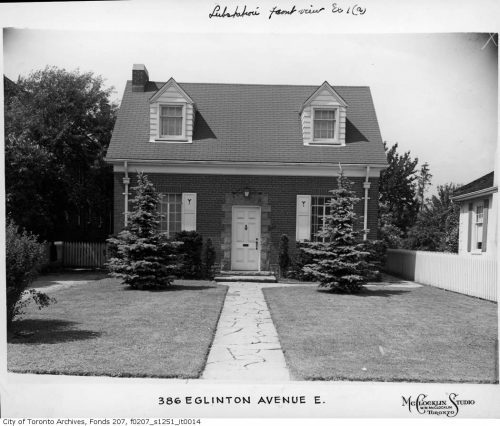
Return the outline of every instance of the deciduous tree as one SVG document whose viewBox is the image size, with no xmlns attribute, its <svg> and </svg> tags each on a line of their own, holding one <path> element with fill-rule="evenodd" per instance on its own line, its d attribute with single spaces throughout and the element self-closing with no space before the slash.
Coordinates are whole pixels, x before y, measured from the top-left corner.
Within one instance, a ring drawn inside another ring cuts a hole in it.
<svg viewBox="0 0 500 426">
<path fill-rule="evenodd" d="M 48 67 L 20 78 L 9 90 L 5 99 L 6 175 L 7 211 L 18 224 L 46 239 L 55 239 L 71 237 L 91 238 L 96 234 L 105 235 L 102 229 L 110 219 L 112 192 L 112 171 L 104 162 L 104 155 L 110 140 L 116 114 L 116 105 L 109 100 L 113 88 L 105 89 L 103 78 L 90 72 L 68 71 L 54 67 Z"/>
<path fill-rule="evenodd" d="M 416 250 L 458 252 L 458 246 L 459 206 L 452 201 L 451 197 L 458 186 L 452 183 L 448 183 L 437 187 L 437 194 L 431 197 L 419 213 L 416 223 L 410 230 L 408 234 L 408 238 L 405 244 L 407 248 Z"/>
<path fill-rule="evenodd" d="M 418 158 L 413 159 L 408 151 L 401 155 L 397 151 L 398 145 L 397 143 L 388 149 L 386 141 L 384 142 L 388 163 L 388 168 L 381 173 L 379 184 L 379 199 L 380 203 L 386 206 L 386 213 L 390 213 L 393 221 L 392 225 L 400 229 L 405 236 L 407 231 L 414 223 L 417 217 L 418 205 L 418 200 L 416 195 L 417 189 L 416 187 Z"/>
</svg>

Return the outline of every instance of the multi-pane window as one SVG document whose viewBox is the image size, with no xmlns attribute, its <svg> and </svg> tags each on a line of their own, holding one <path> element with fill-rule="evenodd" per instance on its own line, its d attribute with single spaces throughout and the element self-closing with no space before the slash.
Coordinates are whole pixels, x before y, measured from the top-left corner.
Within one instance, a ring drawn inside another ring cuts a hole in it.
<svg viewBox="0 0 500 426">
<path fill-rule="evenodd" d="M 168 106 L 161 106 L 160 113 L 160 119 L 161 133 L 160 131 L 162 137 L 169 136 L 182 136 L 183 132 L 183 105 L 170 105 Z"/>
<path fill-rule="evenodd" d="M 478 250 L 482 250 L 483 236 L 483 224 L 484 212 L 484 208 L 483 204 L 480 204 L 476 206 L 475 217 L 475 231 L 474 229 L 475 235 L 475 241 L 474 248 Z"/>
<path fill-rule="evenodd" d="M 331 196 L 311 196 L 311 241 L 324 241 L 324 238 L 317 237 L 317 233 L 322 229 L 325 222 L 325 218 L 329 213 L 329 209 L 328 205 L 331 198 Z"/>
<path fill-rule="evenodd" d="M 181 220 L 182 194 L 174 194 L 169 193 L 165 194 L 162 194 L 160 200 L 160 208 L 159 210 L 161 215 L 160 222 L 160 230 L 167 233 L 169 237 L 173 237 L 175 233 L 181 231 Z"/>
<path fill-rule="evenodd" d="M 314 109 L 314 139 L 334 139 L 335 135 L 336 111 L 335 109 Z"/>
</svg>

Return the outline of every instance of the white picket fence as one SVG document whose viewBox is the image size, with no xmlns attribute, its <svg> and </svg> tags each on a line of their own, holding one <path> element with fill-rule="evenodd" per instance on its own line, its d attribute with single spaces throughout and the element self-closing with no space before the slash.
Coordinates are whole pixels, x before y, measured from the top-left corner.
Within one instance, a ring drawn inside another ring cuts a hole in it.
<svg viewBox="0 0 500 426">
<path fill-rule="evenodd" d="M 62 249 L 62 266 L 73 267 L 100 268 L 104 266 L 107 256 L 107 250 L 106 243 L 86 242 L 63 242 Z"/>
<path fill-rule="evenodd" d="M 480 255 L 462 255 L 447 253 L 388 249 L 387 254 L 387 259 L 385 267 L 386 272 L 397 275 L 405 279 L 476 297 L 493 301 L 497 301 L 497 263 L 496 259 Z"/>
</svg>

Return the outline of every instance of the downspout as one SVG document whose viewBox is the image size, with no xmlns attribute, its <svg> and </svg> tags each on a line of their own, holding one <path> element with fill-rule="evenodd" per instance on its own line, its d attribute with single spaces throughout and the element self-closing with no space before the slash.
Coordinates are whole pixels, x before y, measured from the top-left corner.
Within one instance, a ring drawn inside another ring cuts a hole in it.
<svg viewBox="0 0 500 426">
<path fill-rule="evenodd" d="M 363 240 L 367 241 L 368 229 L 368 201 L 369 199 L 368 194 L 371 184 L 369 181 L 370 166 L 366 166 L 366 177 L 364 182 L 363 183 L 363 188 L 365 189 L 364 204 L 364 231 Z"/>
<path fill-rule="evenodd" d="M 125 178 L 124 176 L 123 181 L 125 188 L 125 192 L 123 193 L 124 197 L 124 227 L 127 227 L 128 223 L 128 207 L 129 185 L 130 181 L 128 173 L 128 165 L 127 161 L 124 161 L 124 166 Z"/>
</svg>

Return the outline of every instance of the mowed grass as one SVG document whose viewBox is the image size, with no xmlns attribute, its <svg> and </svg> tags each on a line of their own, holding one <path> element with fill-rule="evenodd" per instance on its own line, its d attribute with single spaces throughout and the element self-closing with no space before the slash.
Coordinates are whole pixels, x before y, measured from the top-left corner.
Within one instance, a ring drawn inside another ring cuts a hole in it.
<svg viewBox="0 0 500 426">
<path fill-rule="evenodd" d="M 24 317 L 15 323 L 14 332 L 9 334 L 8 349 L 8 370 L 15 372 L 77 375 L 98 375 L 134 377 L 198 378 L 203 371 L 227 289 L 209 282 L 191 281 L 176 281 L 170 289 L 163 291 L 145 291 L 133 290 L 121 284 L 118 280 L 107 278 L 52 292 L 50 296 L 55 297 L 58 302 L 40 311 L 33 305 Z"/>
<path fill-rule="evenodd" d="M 264 289 L 264 294 L 280 339 L 287 363 L 293 377 L 298 380 L 337 380 L 498 383 L 497 304 L 490 302 L 426 286 L 418 288 L 397 289 L 383 286 L 367 288 L 359 295 L 344 295 L 319 292 L 316 287 L 302 287 L 272 288 Z"/>
</svg>

